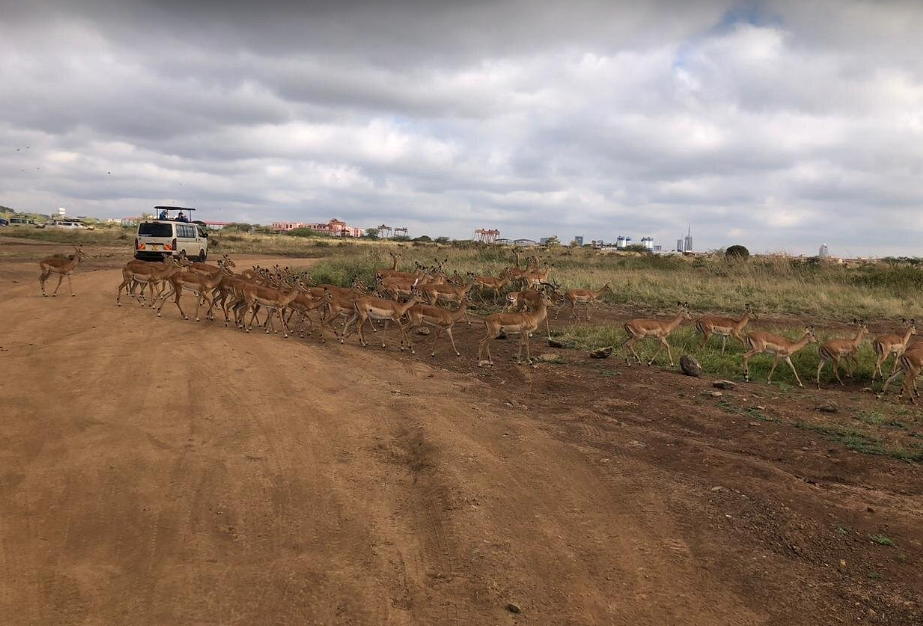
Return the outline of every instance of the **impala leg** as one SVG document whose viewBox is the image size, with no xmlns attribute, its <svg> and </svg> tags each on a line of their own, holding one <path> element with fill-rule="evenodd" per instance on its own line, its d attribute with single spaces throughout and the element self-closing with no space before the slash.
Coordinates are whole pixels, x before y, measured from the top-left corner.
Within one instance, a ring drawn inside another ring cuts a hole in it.
<svg viewBox="0 0 923 626">
<path fill-rule="evenodd" d="M 902 369 L 897 371 L 893 371 L 884 382 L 881 392 L 881 396 L 885 394 L 888 387 L 891 383 L 891 382 L 904 372 Z"/>
<path fill-rule="evenodd" d="M 798 383 L 799 387 L 803 387 L 802 381 L 801 381 L 796 369 L 793 364 L 790 357 L 786 355 L 785 360 L 790 367 Z"/>
<path fill-rule="evenodd" d="M 757 353 L 752 350 L 745 353 L 743 357 L 743 368 L 745 376 L 745 380 L 749 382 L 750 378 L 749 377 L 749 360 Z"/>
<path fill-rule="evenodd" d="M 780 357 L 777 355 L 775 355 L 772 367 L 771 368 L 768 378 L 767 383 L 771 383 L 772 377 L 777 366 Z"/>
<path fill-rule="evenodd" d="M 289 335 L 289 327 L 281 310 L 278 314 L 280 319 L 280 323 L 282 327 L 283 331 L 283 338 L 287 339 Z"/>
<path fill-rule="evenodd" d="M 56 294 L 59 288 L 60 287 L 64 277 L 64 274 L 59 274 L 59 279 L 55 289 L 52 295 L 52 297 L 56 297 Z"/>
<path fill-rule="evenodd" d="M 47 297 L 47 293 L 45 291 L 45 283 L 50 275 L 50 272 L 42 268 L 41 274 L 39 280 L 41 289 L 43 297 Z"/>
<path fill-rule="evenodd" d="M 833 361 L 833 365 L 835 376 L 840 385 L 843 385 L 843 382 L 839 374 L 840 362 L 840 357 L 834 357 Z"/>
<path fill-rule="evenodd" d="M 703 337 L 699 347 L 700 350 L 705 347 L 712 334 L 711 331 L 707 330 L 702 330 Z"/>
<path fill-rule="evenodd" d="M 71 296 L 74 297 L 76 295 L 73 290 L 71 274 L 69 273 L 65 276 L 67 276 L 68 284 Z"/>
<path fill-rule="evenodd" d="M 819 389 L 821 388 L 820 377 L 821 372 L 827 360 L 822 357 L 819 362 L 816 379 L 817 388 Z"/>
<path fill-rule="evenodd" d="M 184 312 L 181 306 L 180 302 L 182 294 L 183 288 L 174 289 L 175 296 L 174 302 L 180 312 L 183 319 L 187 320 L 189 319 Z"/>
<path fill-rule="evenodd" d="M 120 284 L 118 288 L 117 301 L 117 305 L 121 307 L 120 300 L 120 299 L 123 289 L 126 289 L 129 281 L 125 280 L 123 280 L 121 284 Z"/>
<path fill-rule="evenodd" d="M 675 365 L 672 355 L 672 352 L 671 347 L 666 338 L 667 337 L 665 337 L 661 339 L 662 344 L 667 348 L 670 361 L 670 365 L 673 366 Z"/>
<path fill-rule="evenodd" d="M 527 363 L 531 365 L 532 363 L 531 350 L 530 333 L 526 332 L 527 333 L 523 333 L 523 339 L 525 344 L 527 359 Z"/>
<path fill-rule="evenodd" d="M 723 335 L 722 338 L 722 350 L 721 352 L 722 356 L 725 355 L 726 350 L 727 340 L 728 339 L 727 335 Z"/>
<path fill-rule="evenodd" d="M 204 295 L 198 292 L 197 296 L 195 313 L 194 318 L 196 322 L 200 322 L 199 313 L 202 303 L 204 299 Z"/>
<path fill-rule="evenodd" d="M 451 342 L 452 347 L 456 354 L 459 358 L 461 355 L 456 346 L 452 329 L 451 325 L 446 330 Z M 435 355 L 435 345 L 434 347 L 433 356 Z"/>
</svg>

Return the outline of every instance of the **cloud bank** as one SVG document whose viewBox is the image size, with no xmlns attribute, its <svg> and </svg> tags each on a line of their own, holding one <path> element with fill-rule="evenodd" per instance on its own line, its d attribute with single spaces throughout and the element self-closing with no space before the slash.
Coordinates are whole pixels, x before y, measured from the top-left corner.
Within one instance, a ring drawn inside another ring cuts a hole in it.
<svg viewBox="0 0 923 626">
<path fill-rule="evenodd" d="M 335 216 L 361 226 L 407 226 L 415 233 L 470 238 L 475 227 L 498 227 L 504 236 L 605 238 L 650 236 L 669 247 L 691 222 L 698 248 L 742 243 L 752 249 L 813 253 L 825 241 L 835 254 L 916 254 L 923 229 L 923 44 L 923 8 L 918 3 L 824 0 L 813 2 L 489 2 L 193 3 L 170 0 L 0 2 L 0 203 L 43 213 L 65 205 L 71 213 L 113 217 L 133 215 L 165 202 L 194 204 L 206 218 L 228 221 L 325 220 Z"/>
</svg>

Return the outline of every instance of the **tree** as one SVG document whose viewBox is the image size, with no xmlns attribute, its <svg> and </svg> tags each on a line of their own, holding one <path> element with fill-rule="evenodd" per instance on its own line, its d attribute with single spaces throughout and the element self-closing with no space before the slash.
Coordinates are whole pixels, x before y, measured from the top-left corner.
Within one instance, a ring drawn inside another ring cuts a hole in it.
<svg viewBox="0 0 923 626">
<path fill-rule="evenodd" d="M 547 238 L 544 245 L 548 247 L 555 247 L 560 245 L 560 241 L 556 234 Z"/>
<path fill-rule="evenodd" d="M 435 238 L 434 242 L 441 244 L 445 244 L 450 242 L 450 238 L 446 236 L 442 236 Z"/>
<path fill-rule="evenodd" d="M 432 238 L 426 235 L 422 235 L 413 239 L 414 242 L 422 242 L 429 243 L 433 241 Z"/>
<path fill-rule="evenodd" d="M 728 260 L 741 260 L 745 261 L 749 258 L 750 254 L 749 250 L 742 245 L 732 245 L 725 250 L 725 258 Z"/>
<path fill-rule="evenodd" d="M 370 239 L 379 239 L 379 229 L 375 228 L 367 228 L 365 231 L 365 236 Z"/>
</svg>

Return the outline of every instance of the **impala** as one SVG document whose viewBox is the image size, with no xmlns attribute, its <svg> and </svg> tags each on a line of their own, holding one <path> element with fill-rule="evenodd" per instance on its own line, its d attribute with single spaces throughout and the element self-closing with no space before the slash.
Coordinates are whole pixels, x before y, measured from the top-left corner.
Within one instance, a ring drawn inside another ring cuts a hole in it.
<svg viewBox="0 0 923 626">
<path fill-rule="evenodd" d="M 184 289 L 197 295 L 197 304 L 195 314 L 195 321 L 200 322 L 199 311 L 204 300 L 209 300 L 209 315 L 211 311 L 211 300 L 209 296 L 225 276 L 221 273 L 209 276 L 192 270 L 183 270 L 173 274 L 169 278 L 171 292 L 161 296 L 161 303 L 158 309 L 158 317 L 161 316 L 161 310 L 167 299 L 174 295 L 174 302 L 185 321 L 189 319 L 182 309 L 180 302 Z"/>
<path fill-rule="evenodd" d="M 419 303 L 413 305 L 407 312 L 409 322 L 406 328 L 411 353 L 415 354 L 413 343 L 410 339 L 412 330 L 424 325 L 433 327 L 433 340 L 431 356 L 435 356 L 435 348 L 439 337 L 443 331 L 447 333 L 453 349 L 457 356 L 461 356 L 455 344 L 452 330 L 455 323 L 467 318 L 466 312 L 467 304 L 467 299 L 461 299 L 458 310 L 453 312 L 443 308 Z"/>
<path fill-rule="evenodd" d="M 240 288 L 247 304 L 248 310 L 252 311 L 250 322 L 245 331 L 250 333 L 259 306 L 269 309 L 269 313 L 265 324 L 267 335 L 271 332 L 273 315 L 278 315 L 283 329 L 283 337 L 288 339 L 288 327 L 281 312 L 305 289 L 301 282 L 290 287 L 289 291 L 284 292 L 280 289 L 256 285 L 242 285 Z"/>
<path fill-rule="evenodd" d="M 550 302 L 550 297 L 541 291 L 529 288 L 520 291 L 511 293 L 507 295 L 508 306 L 503 311 L 514 313 L 528 311 L 535 311 L 544 297 L 548 297 Z M 548 339 L 550 339 L 550 327 L 547 315 L 544 319 L 546 327 L 546 334 Z M 554 294 L 554 285 L 546 284 L 542 287 Z"/>
<path fill-rule="evenodd" d="M 468 276 L 476 283 L 481 301 L 483 301 L 483 295 L 485 291 L 493 291 L 493 301 L 495 305 L 502 291 L 511 281 L 509 275 L 508 270 L 504 270 L 499 278 L 495 278 L 491 276 L 478 276 L 468 271 Z"/>
<path fill-rule="evenodd" d="M 356 299 L 354 306 L 355 315 L 347 321 L 339 342 L 344 343 L 352 333 L 358 331 L 360 343 L 363 347 L 367 346 L 363 333 L 363 327 L 367 321 L 385 321 L 385 326 L 382 335 L 382 348 L 386 347 L 384 336 L 390 322 L 396 322 L 401 335 L 400 348 L 403 352 L 405 344 L 409 344 L 404 328 L 400 321 L 411 307 L 421 301 L 417 296 L 412 296 L 406 303 L 399 303 L 392 300 L 384 299 L 372 296 L 364 296 Z M 356 322 L 356 327 L 350 332 L 346 332 L 349 326 Z"/>
<path fill-rule="evenodd" d="M 744 314 L 740 319 L 709 315 L 700 318 L 695 322 L 696 331 L 702 333 L 703 337 L 699 349 L 704 347 L 712 335 L 718 335 L 722 337 L 722 355 L 725 354 L 728 337 L 734 337 L 746 346 L 746 340 L 741 334 L 751 320 L 755 318 L 750 304 L 746 303 Z"/>
<path fill-rule="evenodd" d="M 897 359 L 897 368 L 888 378 L 885 382 L 879 397 L 884 395 L 890 383 L 898 376 L 903 374 L 904 378 L 901 392 L 898 398 L 902 398 L 905 392 L 908 392 L 911 403 L 916 404 L 916 398 L 919 394 L 916 387 L 915 381 L 923 369 L 923 344 L 918 343 L 906 349 Z"/>
<path fill-rule="evenodd" d="M 590 310 L 591 306 L 595 309 L 599 298 L 606 293 L 613 293 L 610 283 L 607 282 L 603 287 L 595 291 L 583 289 L 577 289 L 566 291 L 563 296 L 563 303 L 558 309 L 556 313 L 555 319 L 558 319 L 561 309 L 570 304 L 574 319 L 579 319 L 575 308 L 578 303 L 586 306 L 587 320 L 590 320 Z"/>
<path fill-rule="evenodd" d="M 478 356 L 478 367 L 482 366 L 486 362 L 481 359 L 486 348 L 487 364 L 493 365 L 492 357 L 490 351 L 490 341 L 502 334 L 520 334 L 519 348 L 517 355 L 517 363 L 521 363 L 521 353 L 525 346 L 528 364 L 532 363 L 530 344 L 530 336 L 547 317 L 547 306 L 552 303 L 545 296 L 541 296 L 535 310 L 517 313 L 494 313 L 483 320 L 488 330 L 485 336 L 480 342 Z"/>
<path fill-rule="evenodd" d="M 165 256 L 162 262 L 151 263 L 147 262 L 135 263 L 129 262 L 122 269 L 123 282 L 118 286 L 117 299 L 117 305 L 121 306 L 120 300 L 123 289 L 131 296 L 136 298 L 143 305 L 143 294 L 145 288 L 149 288 L 153 307 L 157 299 L 154 294 L 155 286 L 164 284 L 171 276 L 182 269 L 178 261 L 171 256 Z M 141 285 L 140 295 L 134 295 L 134 289 L 137 284 Z"/>
<path fill-rule="evenodd" d="M 884 335 L 876 337 L 872 343 L 872 346 L 877 356 L 876 366 L 872 376 L 873 381 L 878 374 L 884 377 L 881 367 L 889 356 L 895 355 L 895 361 L 891 373 L 892 374 L 899 368 L 899 358 L 906 350 L 912 335 L 916 335 L 915 320 L 911 319 L 904 335 Z M 902 323 L 908 323 L 906 319 L 902 319 Z"/>
<path fill-rule="evenodd" d="M 45 259 L 40 262 L 40 266 L 41 274 L 39 279 L 42 295 L 47 298 L 45 290 L 45 283 L 51 274 L 59 274 L 59 279 L 57 285 L 51 297 L 56 297 L 57 291 L 64 277 L 67 277 L 69 287 L 72 297 L 76 295 L 73 291 L 71 277 L 78 265 L 81 259 L 88 255 L 79 247 L 74 245 L 75 253 L 70 255 L 65 259 L 54 257 Z"/>
<path fill-rule="evenodd" d="M 129 260 L 122 270 L 123 282 L 119 287 L 117 298 L 117 303 L 120 307 L 120 297 L 123 288 L 143 306 L 145 299 L 144 295 L 145 289 L 149 289 L 153 307 L 156 297 L 154 291 L 155 286 L 161 286 L 162 290 L 163 279 L 148 280 L 144 278 L 147 274 L 162 270 L 166 270 L 176 266 L 177 262 L 172 256 L 166 255 L 159 261 Z M 135 288 L 140 284 L 141 286 L 139 294 L 134 294 Z"/>
<path fill-rule="evenodd" d="M 781 357 L 787 362 L 794 374 L 799 386 L 804 387 L 791 360 L 791 356 L 798 352 L 808 344 L 817 342 L 813 326 L 805 329 L 804 335 L 797 341 L 793 342 L 783 337 L 760 331 L 750 333 L 747 338 L 747 345 L 750 349 L 743 356 L 743 367 L 746 381 L 749 381 L 749 361 L 753 356 L 763 353 L 774 355 L 774 361 L 767 382 L 771 383 L 772 376 Z"/>
<path fill-rule="evenodd" d="M 855 356 L 863 339 L 868 332 L 867 324 L 861 320 L 853 320 L 858 327 L 857 335 L 852 339 L 837 339 L 829 340 L 820 345 L 819 349 L 820 361 L 818 365 L 816 383 L 820 390 L 820 373 L 827 362 L 832 361 L 836 379 L 842 386 L 843 384 L 838 372 L 841 358 L 846 360 L 847 376 L 851 378 L 854 370 L 858 365 L 858 361 Z"/>
<path fill-rule="evenodd" d="M 450 283 L 435 285 L 425 285 L 417 287 L 418 292 L 425 296 L 431 305 L 435 306 L 440 302 L 461 302 L 461 300 L 466 299 L 468 294 L 475 284 L 474 281 L 470 281 L 462 286 L 456 286 Z"/>
<path fill-rule="evenodd" d="M 637 319 L 627 322 L 624 327 L 628 335 L 628 339 L 622 348 L 622 356 L 625 356 L 626 350 L 630 350 L 640 365 L 642 361 L 632 346 L 638 341 L 647 338 L 658 338 L 660 344 L 657 351 L 647 364 L 651 366 L 664 347 L 667 348 L 671 366 L 674 365 L 671 348 L 666 338 L 685 320 L 691 320 L 687 302 L 678 302 L 680 309 L 675 317 L 667 321 L 648 319 Z M 626 356 L 626 363 L 630 363 L 630 359 Z"/>
</svg>

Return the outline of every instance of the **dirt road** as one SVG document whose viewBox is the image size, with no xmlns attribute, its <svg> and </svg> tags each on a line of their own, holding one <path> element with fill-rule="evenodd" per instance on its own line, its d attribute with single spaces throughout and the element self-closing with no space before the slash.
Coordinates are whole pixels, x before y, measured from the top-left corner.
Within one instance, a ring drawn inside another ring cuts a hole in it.
<svg viewBox="0 0 923 626">
<path fill-rule="evenodd" d="M 880 599 L 859 597 L 834 581 L 838 563 L 809 563 L 779 551 L 764 537 L 734 528 L 737 515 L 760 502 L 734 493 L 733 478 L 774 483 L 771 498 L 794 509 L 823 507 L 808 485 L 782 471 L 717 448 L 703 456 L 698 434 L 682 440 L 616 419 L 612 431 L 577 405 L 541 401 L 533 386 L 545 384 L 529 369 L 491 378 L 377 350 L 242 333 L 212 323 L 183 321 L 168 307 L 161 319 L 132 303 L 115 307 L 118 259 L 89 259 L 72 281 L 78 297 L 40 298 L 36 264 L 26 251 L 0 265 L 0 372 L 2 379 L 0 434 L 0 624 L 93 624 L 633 624 L 806 624 L 848 622 L 908 623 L 920 613 L 919 598 L 897 584 L 885 616 Z M 920 518 L 918 490 L 890 506 L 903 512 L 902 529 Z M 713 492 L 714 478 L 681 467 L 710 463 L 728 476 Z M 904 553 L 919 556 L 919 535 Z"/>
</svg>

